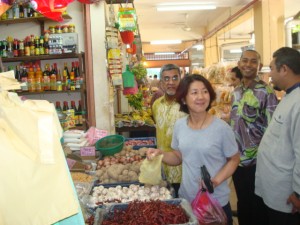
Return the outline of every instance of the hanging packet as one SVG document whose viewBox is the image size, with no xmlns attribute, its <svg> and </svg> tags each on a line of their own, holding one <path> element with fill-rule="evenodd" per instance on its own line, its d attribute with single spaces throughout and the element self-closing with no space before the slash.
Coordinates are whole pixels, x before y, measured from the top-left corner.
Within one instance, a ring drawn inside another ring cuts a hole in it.
<svg viewBox="0 0 300 225">
<path fill-rule="evenodd" d="M 118 14 L 119 31 L 135 31 L 137 27 L 136 22 L 136 13 L 134 8 L 130 8 L 124 7 L 126 8 L 120 8 Z"/>
</svg>

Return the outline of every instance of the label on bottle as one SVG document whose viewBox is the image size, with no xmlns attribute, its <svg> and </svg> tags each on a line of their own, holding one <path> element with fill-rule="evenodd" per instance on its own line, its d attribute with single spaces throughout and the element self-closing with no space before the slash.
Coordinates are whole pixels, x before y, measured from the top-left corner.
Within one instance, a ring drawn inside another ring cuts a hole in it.
<svg viewBox="0 0 300 225">
<path fill-rule="evenodd" d="M 56 84 L 57 91 L 62 91 L 62 82 L 61 81 L 57 81 Z"/>
</svg>

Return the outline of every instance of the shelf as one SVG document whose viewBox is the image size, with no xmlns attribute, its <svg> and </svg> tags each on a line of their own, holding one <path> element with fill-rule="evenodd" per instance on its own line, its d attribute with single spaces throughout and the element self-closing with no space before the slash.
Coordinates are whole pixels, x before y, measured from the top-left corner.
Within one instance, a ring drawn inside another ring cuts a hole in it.
<svg viewBox="0 0 300 225">
<path fill-rule="evenodd" d="M 128 1 L 124 0 L 106 0 L 106 3 L 109 4 L 120 4 L 125 3 L 123 4 L 128 3 L 133 3 L 133 0 L 126 0 Z"/>
<path fill-rule="evenodd" d="M 40 17 L 30 17 L 24 18 L 12 19 L 0 20 L 0 24 L 15 24 L 22 23 L 35 22 L 42 23 L 40 22 L 50 21 L 54 21 L 50 19 L 42 16 L 38 16 Z M 63 19 L 69 20 L 72 19 L 70 15 L 62 15 Z"/>
<path fill-rule="evenodd" d="M 47 55 L 28 56 L 17 57 L 9 58 L 2 58 L 2 61 L 5 62 L 9 62 L 30 61 L 43 60 L 60 59 L 72 58 L 76 58 L 80 55 L 82 54 L 78 53 L 80 54 L 74 53 L 65 53 L 65 54 Z"/>
<path fill-rule="evenodd" d="M 76 93 L 81 93 L 81 90 L 76 90 L 72 91 L 68 90 L 70 91 L 50 91 L 38 92 L 34 92 L 20 91 L 16 91 L 17 94 L 22 96 L 29 95 L 42 95 L 47 94 L 45 95 L 50 94 L 60 94 L 65 93 L 69 94 Z"/>
</svg>

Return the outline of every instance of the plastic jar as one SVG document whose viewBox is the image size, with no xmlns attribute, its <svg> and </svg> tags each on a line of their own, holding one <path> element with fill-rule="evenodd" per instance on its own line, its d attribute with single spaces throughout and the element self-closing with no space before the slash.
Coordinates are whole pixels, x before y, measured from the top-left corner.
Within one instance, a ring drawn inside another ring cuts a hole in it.
<svg viewBox="0 0 300 225">
<path fill-rule="evenodd" d="M 59 34 L 62 33 L 62 26 L 58 25 L 56 26 L 55 27 L 55 33 Z"/>
<path fill-rule="evenodd" d="M 62 28 L 62 32 L 64 33 L 68 33 L 69 31 L 69 26 L 67 25 L 63 25 Z"/>
<path fill-rule="evenodd" d="M 68 27 L 69 31 L 69 33 L 75 33 L 75 25 L 74 24 L 70 24 Z"/>
<path fill-rule="evenodd" d="M 54 34 L 55 32 L 55 27 L 53 26 L 49 26 L 49 30 L 50 34 Z"/>
</svg>

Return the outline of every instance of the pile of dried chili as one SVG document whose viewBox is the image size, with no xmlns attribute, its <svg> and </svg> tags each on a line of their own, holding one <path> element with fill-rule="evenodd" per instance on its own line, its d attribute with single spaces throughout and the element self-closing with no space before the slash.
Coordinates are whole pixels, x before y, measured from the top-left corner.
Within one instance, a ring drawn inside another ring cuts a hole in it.
<svg viewBox="0 0 300 225">
<path fill-rule="evenodd" d="M 129 203 L 127 209 L 121 210 L 115 209 L 113 215 L 108 215 L 108 217 L 103 220 L 102 225 L 153 225 L 181 224 L 189 222 L 189 220 L 186 214 L 180 205 L 170 204 L 157 200 L 153 200 L 146 202 L 136 201 Z"/>
</svg>

